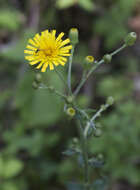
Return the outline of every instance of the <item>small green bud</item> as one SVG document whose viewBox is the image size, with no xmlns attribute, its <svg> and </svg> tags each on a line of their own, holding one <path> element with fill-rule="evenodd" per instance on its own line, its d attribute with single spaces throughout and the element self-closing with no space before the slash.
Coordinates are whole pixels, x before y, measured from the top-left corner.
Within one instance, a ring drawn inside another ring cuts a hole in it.
<svg viewBox="0 0 140 190">
<path fill-rule="evenodd" d="M 79 142 L 78 138 L 74 137 L 76 138 L 73 138 L 73 143 L 76 144 Z"/>
<path fill-rule="evenodd" d="M 69 37 L 72 45 L 76 45 L 79 41 L 79 33 L 77 28 L 71 28 L 69 32 Z"/>
<path fill-rule="evenodd" d="M 114 103 L 114 99 L 111 95 L 110 97 L 108 97 L 106 102 L 108 105 L 112 105 Z"/>
<path fill-rule="evenodd" d="M 74 97 L 72 96 L 68 96 L 66 100 L 68 104 L 69 104 L 73 103 L 74 99 Z"/>
<path fill-rule="evenodd" d="M 96 129 L 94 133 L 95 138 L 96 137 L 100 137 L 102 134 L 102 130 L 100 129 Z"/>
<path fill-rule="evenodd" d="M 75 116 L 76 112 L 74 108 L 70 107 L 66 110 L 67 115 L 69 115 L 71 117 Z"/>
<path fill-rule="evenodd" d="M 53 86 L 50 86 L 49 89 L 50 92 L 54 92 L 55 90 Z"/>
<path fill-rule="evenodd" d="M 105 63 L 110 63 L 112 59 L 112 56 L 109 54 L 107 54 L 103 56 L 103 59 Z"/>
<path fill-rule="evenodd" d="M 103 153 L 102 155 L 101 153 L 97 155 L 97 159 L 101 161 L 104 159 Z"/>
<path fill-rule="evenodd" d="M 39 86 L 37 82 L 35 81 L 33 81 L 32 86 L 34 89 L 38 89 Z"/>
<path fill-rule="evenodd" d="M 38 84 L 39 83 L 42 81 L 42 75 L 39 73 L 38 72 L 35 76 L 35 80 Z"/>
<path fill-rule="evenodd" d="M 128 46 L 132 46 L 135 42 L 137 38 L 137 34 L 134 32 L 129 33 L 126 37 L 125 40 L 124 40 L 126 45 Z"/>
</svg>

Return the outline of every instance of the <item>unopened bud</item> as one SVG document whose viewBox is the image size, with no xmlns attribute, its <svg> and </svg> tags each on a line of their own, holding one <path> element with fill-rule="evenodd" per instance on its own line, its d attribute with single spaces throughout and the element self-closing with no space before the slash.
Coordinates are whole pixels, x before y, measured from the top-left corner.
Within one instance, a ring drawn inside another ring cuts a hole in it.
<svg viewBox="0 0 140 190">
<path fill-rule="evenodd" d="M 66 100 L 68 104 L 72 104 L 74 100 L 74 97 L 72 96 L 68 96 Z"/>
<path fill-rule="evenodd" d="M 82 66 L 86 69 L 90 69 L 93 65 L 92 64 L 94 61 L 94 57 L 89 55 L 90 56 L 86 56 L 85 59 L 84 66 Z"/>
<path fill-rule="evenodd" d="M 38 87 L 39 87 L 37 82 L 35 81 L 33 81 L 32 86 L 34 89 L 38 89 Z"/>
<path fill-rule="evenodd" d="M 107 54 L 103 56 L 103 59 L 105 63 L 110 63 L 112 59 L 112 56 L 109 54 Z"/>
<path fill-rule="evenodd" d="M 108 97 L 106 102 L 108 105 L 112 105 L 114 103 L 114 99 L 111 95 L 110 97 Z"/>
<path fill-rule="evenodd" d="M 39 83 L 42 81 L 42 75 L 39 73 L 38 72 L 35 76 L 35 80 L 38 84 Z"/>
<path fill-rule="evenodd" d="M 73 143 L 76 144 L 79 142 L 78 138 L 74 137 L 76 138 L 73 138 Z"/>
<path fill-rule="evenodd" d="M 98 128 L 98 129 L 95 130 L 94 135 L 96 137 L 100 137 L 102 134 L 102 130 Z"/>
<path fill-rule="evenodd" d="M 77 28 L 71 28 L 69 32 L 69 37 L 71 41 L 72 46 L 73 45 L 76 45 L 79 41 L 79 33 Z"/>
<path fill-rule="evenodd" d="M 105 158 L 104 157 L 103 154 L 99 153 L 97 156 L 97 159 L 101 161 Z"/>
<path fill-rule="evenodd" d="M 137 38 L 137 34 L 134 32 L 129 33 L 126 37 L 125 40 L 124 40 L 126 45 L 128 46 L 132 46 L 135 42 Z"/>
<path fill-rule="evenodd" d="M 67 109 L 66 112 L 69 116 L 73 117 L 74 116 L 76 112 L 74 108 L 71 107 Z"/>
<path fill-rule="evenodd" d="M 55 90 L 53 86 L 50 86 L 49 89 L 50 92 L 54 92 L 54 90 Z"/>
</svg>

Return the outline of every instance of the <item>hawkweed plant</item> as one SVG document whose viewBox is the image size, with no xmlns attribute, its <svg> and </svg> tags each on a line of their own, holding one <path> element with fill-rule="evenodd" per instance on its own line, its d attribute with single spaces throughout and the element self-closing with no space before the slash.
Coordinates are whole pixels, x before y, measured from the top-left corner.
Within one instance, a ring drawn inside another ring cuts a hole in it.
<svg viewBox="0 0 140 190">
<path fill-rule="evenodd" d="M 53 86 L 47 86 L 41 82 L 42 80 L 41 76 L 38 72 L 33 83 L 33 87 L 36 89 L 46 89 L 60 97 L 60 99 L 64 105 L 64 110 L 69 117 L 73 118 L 76 122 L 77 126 L 77 130 L 79 134 L 79 138 L 74 138 L 73 143 L 75 144 L 70 148 L 62 153 L 68 156 L 76 155 L 80 158 L 83 171 L 83 178 L 82 189 L 87 190 L 96 189 L 95 186 L 98 181 L 99 184 L 100 180 L 92 182 L 91 177 L 92 171 L 91 166 L 102 166 L 104 161 L 103 160 L 102 155 L 98 155 L 98 158 L 90 156 L 88 150 L 88 141 L 93 135 L 97 137 L 101 135 L 101 131 L 96 122 L 96 119 L 101 116 L 102 112 L 114 103 L 113 97 L 108 97 L 104 105 L 101 105 L 98 111 L 96 112 L 92 109 L 81 109 L 77 104 L 76 98 L 80 91 L 83 86 L 87 80 L 99 66 L 105 63 L 111 63 L 112 57 L 128 46 L 130 46 L 134 44 L 136 40 L 136 33 L 132 32 L 127 35 L 124 41 L 124 43 L 120 48 L 109 54 L 104 55 L 102 59 L 98 61 L 91 55 L 86 56 L 83 65 L 83 73 L 80 81 L 76 88 L 73 91 L 71 84 L 72 63 L 73 59 L 74 50 L 79 41 L 78 36 L 78 31 L 75 27 L 69 30 L 69 38 L 62 40 L 64 34 L 63 32 L 56 36 L 56 30 L 45 30 L 40 34 L 36 34 L 33 38 L 28 40 L 28 44 L 24 53 L 26 54 L 25 59 L 28 60 L 30 65 L 34 65 L 37 70 L 38 68 L 41 72 L 45 72 L 47 68 L 48 69 L 53 70 L 57 73 L 65 87 L 65 94 L 56 90 Z M 64 66 L 67 65 L 67 79 L 63 76 L 61 72 L 57 68 L 58 65 Z M 79 141 L 80 146 L 76 146 Z"/>
</svg>

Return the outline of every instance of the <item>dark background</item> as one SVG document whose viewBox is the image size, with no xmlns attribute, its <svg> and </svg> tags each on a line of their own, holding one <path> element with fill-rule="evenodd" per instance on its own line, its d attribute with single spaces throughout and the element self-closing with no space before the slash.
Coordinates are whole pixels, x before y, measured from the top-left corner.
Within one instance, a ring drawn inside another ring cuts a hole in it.
<svg viewBox="0 0 140 190">
<path fill-rule="evenodd" d="M 79 43 L 76 48 L 74 56 L 73 67 L 73 89 L 78 83 L 82 70 L 82 66 L 85 56 L 92 55 L 97 59 L 101 58 L 106 52 L 111 52 L 121 46 L 124 38 L 128 32 L 135 31 L 138 36 L 136 44 L 132 47 L 128 47 L 118 55 L 114 56 L 112 63 L 102 65 L 93 75 L 88 81 L 82 89 L 78 98 L 78 102 L 81 107 L 90 107 L 96 109 L 104 102 L 108 96 L 113 96 L 115 100 L 115 104 L 104 113 L 98 121 L 102 127 L 103 135 L 99 138 L 93 138 L 89 144 L 90 153 L 97 155 L 101 153 L 104 157 L 105 161 L 103 172 L 109 178 L 107 190 L 131 190 L 140 189 L 140 150 L 139 146 L 140 140 L 140 64 L 139 60 L 140 56 L 140 43 L 139 39 L 140 29 L 140 4 L 139 0 L 34 0 L 1 0 L 0 3 L 0 190 L 57 190 L 74 189 L 68 182 L 82 181 L 82 173 L 77 164 L 77 160 L 65 157 L 61 152 L 65 150 L 71 143 L 72 138 L 77 137 L 77 131 L 74 121 L 69 119 L 63 111 L 63 103 L 53 95 L 43 90 L 33 90 L 32 85 L 36 72 L 27 63 L 24 59 L 23 51 L 26 45 L 28 38 L 32 36 L 37 32 L 47 29 L 56 29 L 58 33 L 65 32 L 67 37 L 70 28 L 75 27 L 79 29 Z M 53 71 L 48 71 L 42 75 L 44 84 L 52 84 L 63 92 L 63 86 Z M 93 181 L 99 171 L 93 170 Z"/>
</svg>

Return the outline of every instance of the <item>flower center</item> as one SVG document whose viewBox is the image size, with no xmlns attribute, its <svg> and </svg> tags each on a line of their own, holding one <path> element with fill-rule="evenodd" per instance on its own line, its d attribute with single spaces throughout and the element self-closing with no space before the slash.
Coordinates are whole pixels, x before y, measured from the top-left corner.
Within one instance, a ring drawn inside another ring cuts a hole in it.
<svg viewBox="0 0 140 190">
<path fill-rule="evenodd" d="M 47 56 L 51 56 L 53 53 L 52 49 L 47 49 L 49 50 L 44 50 L 44 54 Z"/>
</svg>

